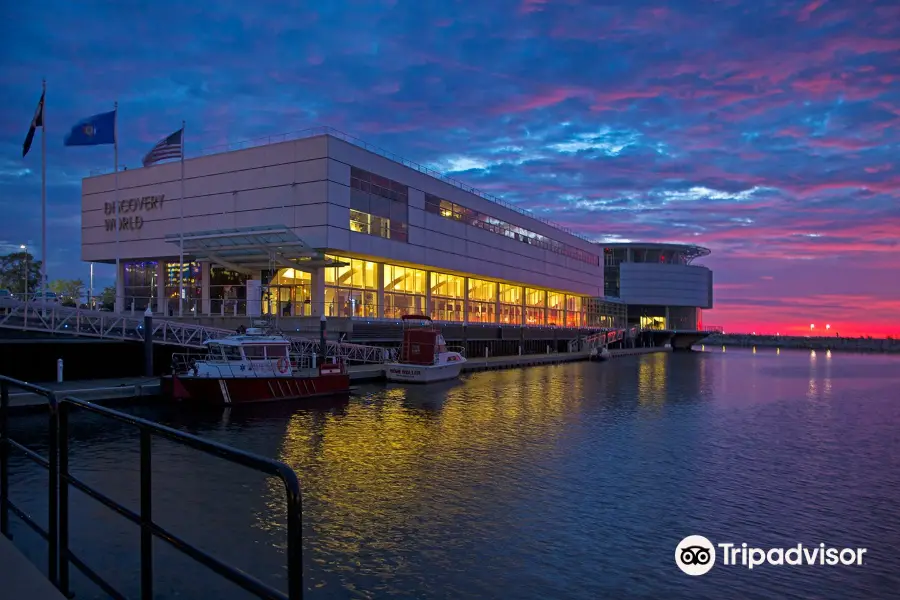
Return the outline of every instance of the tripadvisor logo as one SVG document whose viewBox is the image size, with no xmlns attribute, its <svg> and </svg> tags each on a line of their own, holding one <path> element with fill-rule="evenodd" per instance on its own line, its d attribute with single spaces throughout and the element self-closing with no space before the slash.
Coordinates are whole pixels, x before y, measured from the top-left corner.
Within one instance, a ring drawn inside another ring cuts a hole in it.
<svg viewBox="0 0 900 600">
<path fill-rule="evenodd" d="M 675 556 L 676 565 L 686 574 L 693 576 L 703 575 L 709 572 L 717 562 L 717 553 L 723 566 L 742 566 L 751 570 L 762 565 L 779 566 L 817 565 L 826 566 L 846 565 L 863 566 L 863 555 L 867 552 L 867 548 L 844 548 L 828 547 L 823 543 L 813 546 L 806 546 L 801 543 L 787 548 L 772 548 L 766 549 L 749 546 L 745 543 L 720 543 L 715 545 L 704 536 L 692 535 L 683 539 L 676 547 Z"/>
</svg>

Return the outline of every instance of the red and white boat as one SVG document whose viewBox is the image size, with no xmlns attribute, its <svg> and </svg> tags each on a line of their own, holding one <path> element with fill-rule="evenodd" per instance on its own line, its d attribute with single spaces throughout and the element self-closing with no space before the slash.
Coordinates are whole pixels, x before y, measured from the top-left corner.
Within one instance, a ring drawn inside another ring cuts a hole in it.
<svg viewBox="0 0 900 600">
<path fill-rule="evenodd" d="M 457 349 L 448 348 L 439 327 L 428 316 L 414 315 L 402 316 L 403 330 L 403 340 L 398 361 L 385 363 L 385 375 L 387 380 L 394 382 L 429 383 L 458 378 L 465 360 L 462 347 Z"/>
<path fill-rule="evenodd" d="M 291 340 L 280 334 L 271 334 L 257 328 L 248 328 L 245 333 L 207 341 L 205 355 L 173 354 L 173 373 L 162 378 L 161 387 L 164 395 L 175 400 L 224 405 L 300 399 L 345 394 L 350 392 L 350 378 L 344 363 L 331 358 L 317 364 L 314 355 L 299 355 L 291 352 Z"/>
</svg>

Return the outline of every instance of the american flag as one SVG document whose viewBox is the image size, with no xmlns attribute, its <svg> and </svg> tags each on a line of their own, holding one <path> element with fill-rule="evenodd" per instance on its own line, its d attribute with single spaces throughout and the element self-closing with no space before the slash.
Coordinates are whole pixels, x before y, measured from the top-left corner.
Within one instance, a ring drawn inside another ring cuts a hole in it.
<svg viewBox="0 0 900 600">
<path fill-rule="evenodd" d="M 143 159 L 143 166 L 146 167 L 154 164 L 160 161 L 175 158 L 183 158 L 183 136 L 184 128 L 182 128 L 163 139 L 152 148 Z"/>
</svg>

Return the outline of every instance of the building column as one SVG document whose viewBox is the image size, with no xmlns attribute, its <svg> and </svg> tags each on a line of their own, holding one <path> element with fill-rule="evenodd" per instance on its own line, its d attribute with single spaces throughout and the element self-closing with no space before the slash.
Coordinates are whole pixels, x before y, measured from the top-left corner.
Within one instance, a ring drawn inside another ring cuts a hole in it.
<svg viewBox="0 0 900 600">
<path fill-rule="evenodd" d="M 165 316 L 167 316 L 166 302 L 166 271 L 165 266 L 166 262 L 163 258 L 157 261 L 156 273 L 157 283 L 157 289 L 156 312 Z"/>
<path fill-rule="evenodd" d="M 665 308 L 665 320 L 664 327 L 667 329 L 671 329 L 670 325 L 669 314 L 669 308 L 667 305 Z"/>
<path fill-rule="evenodd" d="M 311 270 L 311 301 L 311 315 L 317 317 L 327 313 L 325 309 L 325 267 L 320 267 Z"/>
<path fill-rule="evenodd" d="M 123 261 L 119 261 L 116 277 L 116 287 L 115 312 L 121 314 L 124 310 L 124 284 L 125 262 Z"/>
<path fill-rule="evenodd" d="M 384 281 L 384 263 L 376 263 L 376 276 L 377 280 L 376 289 L 376 316 L 379 318 L 384 318 L 385 311 Z"/>
<path fill-rule="evenodd" d="M 499 324 L 501 317 L 500 309 L 501 305 L 500 300 L 500 286 L 499 282 L 494 282 L 495 290 L 495 324 Z"/>
<path fill-rule="evenodd" d="M 432 271 L 426 271 L 425 302 L 425 315 L 431 318 L 432 314 Z"/>
<path fill-rule="evenodd" d="M 549 294 L 547 290 L 543 290 L 543 316 L 542 325 L 548 325 L 548 310 L 549 310 L 548 306 Z"/>
<path fill-rule="evenodd" d="M 520 327 L 524 327 L 527 323 L 526 312 L 526 287 L 521 285 L 521 298 L 520 302 L 521 306 Z"/>
<path fill-rule="evenodd" d="M 468 277 L 464 277 L 463 298 L 463 324 L 468 323 L 469 319 L 469 301 L 468 297 L 469 279 Z"/>
<path fill-rule="evenodd" d="M 202 261 L 200 264 L 201 290 L 201 313 L 204 315 L 209 315 L 211 311 L 210 286 L 210 279 L 211 263 L 207 261 Z"/>
</svg>

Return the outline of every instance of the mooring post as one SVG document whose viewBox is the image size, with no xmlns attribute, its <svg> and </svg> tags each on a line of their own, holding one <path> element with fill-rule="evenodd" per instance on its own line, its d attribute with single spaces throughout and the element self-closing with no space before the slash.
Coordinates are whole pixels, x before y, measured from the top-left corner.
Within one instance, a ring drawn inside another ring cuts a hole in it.
<svg viewBox="0 0 900 600">
<path fill-rule="evenodd" d="M 319 354 L 322 356 L 321 362 L 324 364 L 326 361 L 327 354 L 326 337 L 326 328 L 327 324 L 326 317 L 323 313 L 320 318 L 320 350 Z"/>
<path fill-rule="evenodd" d="M 63 359 L 57 359 L 57 374 L 56 372 L 57 383 L 63 383 Z"/>
<path fill-rule="evenodd" d="M 153 376 L 153 352 L 152 329 L 152 312 L 149 306 L 148 306 L 144 313 L 144 320 L 143 324 L 144 332 L 144 347 L 145 369 L 145 374 L 148 378 Z"/>
</svg>

